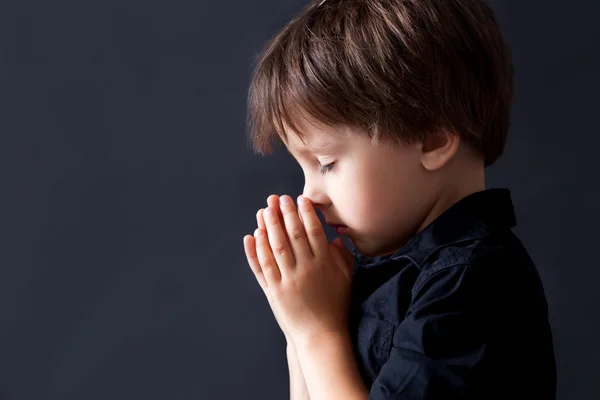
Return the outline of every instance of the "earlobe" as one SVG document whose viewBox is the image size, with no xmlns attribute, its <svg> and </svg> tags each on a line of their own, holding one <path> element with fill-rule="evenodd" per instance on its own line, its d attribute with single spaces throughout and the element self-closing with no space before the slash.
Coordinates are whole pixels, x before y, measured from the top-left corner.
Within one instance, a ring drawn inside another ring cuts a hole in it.
<svg viewBox="0 0 600 400">
<path fill-rule="evenodd" d="M 438 135 L 431 135 L 425 139 L 425 141 L 421 143 L 421 162 L 424 168 L 430 171 L 438 170 L 448 163 L 456 153 L 460 144 L 460 139 L 459 135 L 445 131 L 440 131 Z"/>
</svg>

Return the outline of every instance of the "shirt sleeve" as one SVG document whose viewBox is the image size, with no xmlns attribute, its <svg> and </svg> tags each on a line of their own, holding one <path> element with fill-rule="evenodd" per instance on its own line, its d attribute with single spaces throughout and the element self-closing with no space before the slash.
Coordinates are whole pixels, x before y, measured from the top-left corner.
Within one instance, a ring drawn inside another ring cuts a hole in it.
<svg viewBox="0 0 600 400">
<path fill-rule="evenodd" d="M 417 282 L 413 290 L 413 298 L 405 319 L 394 331 L 392 345 L 389 357 L 371 386 L 369 400 L 445 400 L 478 398 L 476 386 L 482 383 L 476 378 L 488 350 L 490 329 L 489 300 L 492 296 L 486 287 L 483 268 L 465 265 L 449 266 L 433 273 L 421 283 Z"/>
</svg>

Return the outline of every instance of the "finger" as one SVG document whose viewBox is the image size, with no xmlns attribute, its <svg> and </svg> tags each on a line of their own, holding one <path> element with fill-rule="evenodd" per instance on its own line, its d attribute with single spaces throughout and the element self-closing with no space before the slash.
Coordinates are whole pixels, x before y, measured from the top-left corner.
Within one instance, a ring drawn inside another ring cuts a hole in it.
<svg viewBox="0 0 600 400">
<path fill-rule="evenodd" d="M 278 215 L 283 222 L 283 215 L 280 210 L 280 197 L 276 195 L 272 195 L 267 198 L 267 205 L 272 208 L 278 211 Z"/>
<path fill-rule="evenodd" d="M 304 224 L 310 246 L 315 257 L 325 257 L 329 251 L 329 244 L 322 225 L 310 200 L 301 195 L 298 198 L 298 205 Z"/>
<path fill-rule="evenodd" d="M 297 264 L 297 260 L 294 249 L 291 242 L 288 228 L 286 225 L 285 219 L 283 215 L 283 211 L 281 208 L 281 197 L 276 195 L 272 195 L 267 198 L 267 205 L 277 211 L 278 219 L 282 228 L 285 233 L 285 238 L 291 250 L 293 257 L 289 257 L 294 260 L 293 261 L 294 264 Z"/>
<path fill-rule="evenodd" d="M 284 229 L 278 216 L 277 210 L 270 207 L 267 207 L 264 212 L 268 235 L 268 242 L 270 243 L 272 254 L 273 254 L 282 276 L 292 272 L 295 267 L 295 260 L 293 252 L 289 243 Z"/>
<path fill-rule="evenodd" d="M 256 248 L 257 258 L 261 267 L 268 287 L 270 288 L 279 283 L 281 279 L 281 273 L 276 261 L 271 250 L 271 247 L 265 232 L 260 229 L 257 229 L 255 238 L 256 242 Z"/>
<path fill-rule="evenodd" d="M 261 208 L 257 213 L 256 215 L 257 223 L 258 228 L 264 231 L 266 231 L 266 226 L 264 222 L 263 213 L 264 213 L 264 209 Z"/>
<path fill-rule="evenodd" d="M 256 214 L 257 222 L 258 227 L 264 231 L 267 232 L 267 236 L 269 235 L 268 234 L 264 220 L 264 209 L 261 208 Z M 267 198 L 267 205 L 274 208 L 279 209 L 278 198 L 276 195 L 272 195 Z"/>
<path fill-rule="evenodd" d="M 250 264 L 250 268 L 254 274 L 259 285 L 263 291 L 270 305 L 273 301 L 271 298 L 271 292 L 268 285 L 267 280 L 264 275 L 256 254 L 256 239 L 251 235 L 245 235 L 244 238 L 244 247 L 246 250 L 246 256 L 248 259 L 248 264 Z"/>
<path fill-rule="evenodd" d="M 257 213 L 257 223 L 262 232 L 266 235 L 268 242 L 268 232 L 264 217 L 264 209 L 260 209 Z"/>
<path fill-rule="evenodd" d="M 302 263 L 306 260 L 313 258 L 313 255 L 304 226 L 300 220 L 298 211 L 295 206 L 293 200 L 290 196 L 285 195 L 280 198 L 280 207 L 285 223 L 285 228 L 295 258 L 296 264 Z"/>
<path fill-rule="evenodd" d="M 346 249 L 343 243 L 343 242 L 340 238 L 336 238 L 333 243 L 335 245 L 343 259 L 345 263 L 344 264 L 344 268 L 351 274 L 353 273 L 354 259 L 353 255 Z"/>
<path fill-rule="evenodd" d="M 266 292 L 268 288 L 268 285 L 266 281 L 261 267 L 259 261 L 257 257 L 256 247 L 256 241 L 254 236 L 250 235 L 246 235 L 243 239 L 244 248 L 247 259 L 251 269 L 255 276 L 262 290 Z M 256 230 L 255 233 L 256 236 Z"/>
<path fill-rule="evenodd" d="M 342 255 L 350 267 L 353 267 L 354 263 L 354 257 L 352 253 L 347 249 L 342 239 L 338 237 L 334 240 L 334 244 L 338 246 L 340 250 Z"/>
<path fill-rule="evenodd" d="M 305 226 L 302 216 L 302 212 L 301 214 L 300 210 L 297 210 L 297 213 L 299 218 L 301 222 L 303 227 L 305 228 Z"/>
<path fill-rule="evenodd" d="M 351 274 L 348 269 L 346 265 L 346 262 L 343 257 L 341 253 L 341 250 L 335 245 L 330 245 L 330 251 L 333 257 L 334 261 L 336 265 L 341 271 L 343 273 L 347 280 L 350 280 L 351 276 Z"/>
<path fill-rule="evenodd" d="M 284 219 L 280 209 L 280 200 L 279 196 L 275 195 L 272 195 L 267 198 L 267 205 L 277 211 L 278 216 L 281 226 L 284 227 L 285 225 Z M 264 217 L 264 211 L 263 213 L 263 219 Z"/>
</svg>

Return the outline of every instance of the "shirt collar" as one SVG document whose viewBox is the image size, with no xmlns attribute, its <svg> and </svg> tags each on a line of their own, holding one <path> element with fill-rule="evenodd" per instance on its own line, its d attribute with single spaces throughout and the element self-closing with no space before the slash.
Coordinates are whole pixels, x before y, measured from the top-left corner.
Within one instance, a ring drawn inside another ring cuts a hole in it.
<svg viewBox="0 0 600 400">
<path fill-rule="evenodd" d="M 473 193 L 463 198 L 451 206 L 420 232 L 413 236 L 403 248 L 392 254 L 370 258 L 362 255 L 352 248 L 355 259 L 355 263 L 362 267 L 372 267 L 393 260 L 402 258 L 409 259 L 420 266 L 432 252 L 443 246 L 467 240 L 471 240 L 489 235 L 492 231 L 500 229 L 509 229 L 516 226 L 516 219 L 510 190 L 505 188 L 494 188 Z"/>
</svg>

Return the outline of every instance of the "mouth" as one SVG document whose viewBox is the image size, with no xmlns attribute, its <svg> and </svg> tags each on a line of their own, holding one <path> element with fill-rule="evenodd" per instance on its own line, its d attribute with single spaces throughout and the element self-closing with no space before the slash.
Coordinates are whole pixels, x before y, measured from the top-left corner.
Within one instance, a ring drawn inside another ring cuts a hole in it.
<svg viewBox="0 0 600 400">
<path fill-rule="evenodd" d="M 329 221 L 326 221 L 326 224 L 334 228 L 341 227 L 345 227 L 345 225 L 340 224 L 336 224 Z"/>
<path fill-rule="evenodd" d="M 326 221 L 326 224 L 332 227 L 336 232 L 337 233 L 341 235 L 345 235 L 349 234 L 349 229 L 348 227 L 344 225 L 331 223 L 330 221 Z"/>
</svg>

